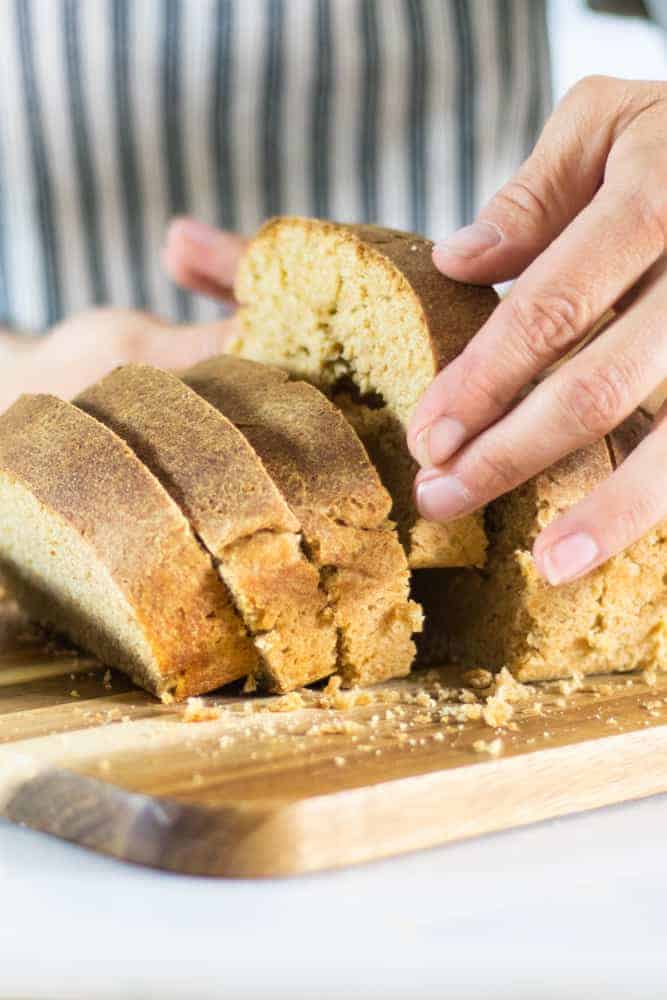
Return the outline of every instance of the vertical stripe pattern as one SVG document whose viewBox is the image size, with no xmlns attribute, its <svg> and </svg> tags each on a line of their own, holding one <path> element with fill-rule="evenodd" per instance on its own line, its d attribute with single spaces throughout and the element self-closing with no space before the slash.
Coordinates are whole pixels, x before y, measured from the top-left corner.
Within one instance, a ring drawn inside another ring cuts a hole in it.
<svg viewBox="0 0 667 1000">
<path fill-rule="evenodd" d="M 91 143 L 88 117 L 87 96 L 84 91 L 81 68 L 80 10 L 78 0 L 65 0 L 63 7 L 63 36 L 71 135 L 77 169 L 79 194 L 87 244 L 87 262 L 93 302 L 99 304 L 108 301 L 108 291 L 104 268 L 103 247 L 98 218 L 98 199 L 97 182 L 91 152 Z"/>
<path fill-rule="evenodd" d="M 364 57 L 363 89 L 361 99 L 361 114 L 359 140 L 359 172 L 361 179 L 362 201 L 362 221 L 367 222 L 376 222 L 378 213 L 378 92 L 381 85 L 382 70 L 378 40 L 378 16 L 376 0 L 361 0 L 360 13 L 360 28 Z"/>
<path fill-rule="evenodd" d="M 459 54 L 458 94 L 457 100 L 459 124 L 458 145 L 458 185 L 460 206 L 459 211 L 459 224 L 464 225 L 472 221 L 475 210 L 474 196 L 475 190 L 475 69 L 473 62 L 473 51 L 471 35 L 470 16 L 467 0 L 454 0 L 454 18 L 456 33 L 456 44 Z"/>
<path fill-rule="evenodd" d="M 262 149 L 262 166 L 264 213 L 266 217 L 281 213 L 283 180 L 282 175 L 281 143 L 282 139 L 282 98 L 283 76 L 282 53 L 283 40 L 284 0 L 267 0 L 267 12 L 265 34 L 265 57 L 263 95 L 263 119 L 261 125 Z"/>
<path fill-rule="evenodd" d="M 524 156 L 528 156 L 536 139 L 540 133 L 547 110 L 551 103 L 551 80 L 547 46 L 548 30 L 545 6 L 540 4 L 530 18 L 530 38 L 529 53 L 531 61 L 531 79 L 532 85 L 529 92 L 527 120 L 524 135 Z"/>
<path fill-rule="evenodd" d="M 28 127 L 34 180 L 36 188 L 39 231 L 42 245 L 42 273 L 46 307 L 44 321 L 47 326 L 56 322 L 62 314 L 62 285 L 60 269 L 60 251 L 55 226 L 51 175 L 46 153 L 46 148 L 42 118 L 41 97 L 37 87 L 33 47 L 32 0 L 15 0 L 18 50 L 20 57 L 25 113 Z"/>
<path fill-rule="evenodd" d="M 5 206 L 4 162 L 4 147 L 0 145 L 0 324 L 6 326 L 11 324 L 12 316 L 12 300 L 10 288 L 10 275 L 8 263 L 8 253 L 7 240 L 8 230 Z"/>
<path fill-rule="evenodd" d="M 217 178 L 218 224 L 223 228 L 234 230 L 237 226 L 236 195 L 236 183 L 234 173 L 233 148 L 234 138 L 231 110 L 234 50 L 232 45 L 234 7 L 233 0 L 217 0 L 215 10 L 215 59 L 210 128 L 212 154 Z"/>
<path fill-rule="evenodd" d="M 112 43 L 113 69 L 112 90 L 115 103 L 116 132 L 115 136 L 120 164 L 120 172 L 124 202 L 126 236 L 131 266 L 131 279 L 134 305 L 139 308 L 147 308 L 149 300 L 145 272 L 145 252 L 142 217 L 142 193 L 140 186 L 134 135 L 135 124 L 132 102 L 133 98 L 129 73 L 131 47 L 135 42 L 131 32 L 131 5 L 129 0 L 112 0 Z"/>
<path fill-rule="evenodd" d="M 8 0 L 0 5 L 0 319 L 22 330 L 44 329 L 70 311 L 96 302 L 145 308 L 186 323 L 218 316 L 217 305 L 174 288 L 161 267 L 160 250 L 170 216 L 186 213 L 231 230 L 250 233 L 269 215 L 288 212 L 386 224 L 440 237 L 473 217 L 481 202 L 506 180 L 533 146 L 548 110 L 551 93 L 544 0 Z"/>
<path fill-rule="evenodd" d="M 181 98 L 181 34 L 183 29 L 181 0 L 166 0 L 163 22 L 162 55 L 162 121 L 163 153 L 167 183 L 168 215 L 173 216 L 186 214 L 188 207 L 182 142 L 183 134 L 182 126 L 183 114 Z M 181 322 L 188 322 L 192 320 L 191 302 L 181 289 L 175 288 L 176 315 Z"/>
<path fill-rule="evenodd" d="M 426 37 L 424 17 L 424 6 L 421 0 L 405 0 L 408 29 L 410 38 L 411 65 L 410 70 L 410 97 L 408 123 L 408 147 L 411 198 L 411 227 L 413 231 L 421 233 L 425 231 L 428 211 L 427 206 L 427 172 L 428 112 L 427 103 L 429 84 L 429 58 L 430 52 Z"/>
<path fill-rule="evenodd" d="M 317 59 L 314 68 L 312 124 L 311 134 L 312 180 L 312 202 L 314 215 L 324 217 L 329 216 L 329 180 L 331 113 L 331 106 L 335 97 L 333 90 L 335 83 L 332 70 L 334 55 L 330 5 L 333 0 L 316 0 L 315 29 Z"/>
</svg>

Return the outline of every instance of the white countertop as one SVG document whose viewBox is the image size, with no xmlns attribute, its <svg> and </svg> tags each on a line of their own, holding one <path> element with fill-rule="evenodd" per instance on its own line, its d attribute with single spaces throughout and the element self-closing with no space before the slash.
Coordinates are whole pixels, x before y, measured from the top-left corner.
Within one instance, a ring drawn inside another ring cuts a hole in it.
<svg viewBox="0 0 667 1000">
<path fill-rule="evenodd" d="M 664 997 L 667 987 L 667 795 L 344 871 L 285 880 L 233 881 L 181 877 L 125 865 L 41 835 L 0 823 L 0 997 L 61 998 L 256 998 L 346 997 L 415 1000 L 428 997 L 485 998 L 595 998 Z"/>
</svg>

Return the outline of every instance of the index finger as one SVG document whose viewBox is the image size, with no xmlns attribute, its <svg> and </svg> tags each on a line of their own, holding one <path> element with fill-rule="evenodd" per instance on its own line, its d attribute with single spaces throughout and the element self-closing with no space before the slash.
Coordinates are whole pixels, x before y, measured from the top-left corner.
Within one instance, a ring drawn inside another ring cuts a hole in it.
<svg viewBox="0 0 667 1000">
<path fill-rule="evenodd" d="M 441 371 L 422 398 L 411 420 L 408 436 L 410 451 L 423 468 L 443 464 L 466 442 L 503 415 L 524 388 L 586 335 L 587 331 L 651 267 L 664 251 L 664 228 L 658 213 L 653 211 L 639 185 L 623 190 L 605 183 L 593 200 L 552 244 L 530 265 L 482 328 L 457 359 Z"/>
</svg>

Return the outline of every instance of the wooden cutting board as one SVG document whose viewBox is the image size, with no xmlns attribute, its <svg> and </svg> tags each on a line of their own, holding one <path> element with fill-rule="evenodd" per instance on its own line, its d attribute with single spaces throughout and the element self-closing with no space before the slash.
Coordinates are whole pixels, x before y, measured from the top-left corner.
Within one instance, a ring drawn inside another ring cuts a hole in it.
<svg viewBox="0 0 667 1000">
<path fill-rule="evenodd" d="M 606 678 L 564 697 L 554 685 L 538 688 L 530 703 L 517 705 L 509 727 L 495 731 L 482 721 L 442 721 L 442 711 L 461 712 L 441 691 L 461 679 L 449 668 L 350 697 L 364 703 L 341 709 L 321 707 L 322 693 L 306 694 L 307 705 L 291 711 L 269 711 L 290 705 L 279 700 L 231 696 L 204 699 L 216 718 L 186 723 L 184 706 L 162 706 L 135 688 L 120 674 L 106 673 L 94 661 L 36 636 L 9 605 L 0 606 L 0 813 L 9 819 L 123 859 L 182 872 L 230 876 L 284 875 L 356 863 L 667 790 L 667 677 L 650 686 L 641 676 Z M 497 739 L 503 742 L 498 757 L 483 749 Z M 441 692 L 436 708 L 424 694 Z"/>
</svg>

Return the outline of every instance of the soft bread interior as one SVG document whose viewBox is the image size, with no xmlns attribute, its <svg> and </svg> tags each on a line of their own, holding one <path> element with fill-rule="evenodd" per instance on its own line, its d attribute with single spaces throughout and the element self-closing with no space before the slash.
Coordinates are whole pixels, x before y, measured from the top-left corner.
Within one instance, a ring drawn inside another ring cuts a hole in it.
<svg viewBox="0 0 667 1000">
<path fill-rule="evenodd" d="M 0 567 L 12 590 L 32 618 L 65 634 L 80 646 L 91 651 L 104 663 L 122 668 L 139 684 L 159 696 L 175 682 L 161 673 L 151 647 L 130 605 L 107 570 L 95 556 L 83 537 L 61 517 L 44 505 L 22 484 L 0 472 L 0 508 L 2 512 L 2 529 L 0 533 Z"/>
<path fill-rule="evenodd" d="M 242 262 L 235 291 L 243 309 L 241 315 L 242 330 L 235 350 L 251 359 L 284 365 L 299 376 L 330 389 L 350 373 L 362 394 L 379 394 L 400 422 L 405 425 L 424 388 L 433 376 L 433 357 L 424 318 L 420 316 L 413 291 L 403 275 L 370 247 L 346 236 L 345 232 L 321 223 L 314 225 L 274 225 L 253 242 Z"/>
<path fill-rule="evenodd" d="M 324 389 L 344 411 L 366 447 L 393 501 L 392 515 L 412 568 L 440 566 L 484 565 L 487 543 L 481 513 L 447 525 L 428 523 L 416 515 L 411 489 L 418 468 L 407 449 L 404 435 L 411 413 L 436 371 L 431 336 L 420 301 L 403 273 L 383 253 L 383 242 L 397 234 L 364 226 L 363 239 L 352 236 L 348 229 L 317 220 L 285 218 L 268 223 L 253 240 L 240 265 L 235 290 L 240 303 L 240 333 L 231 350 L 247 358 L 278 365 Z M 423 242 L 416 237 L 412 250 L 423 252 Z"/>
</svg>

